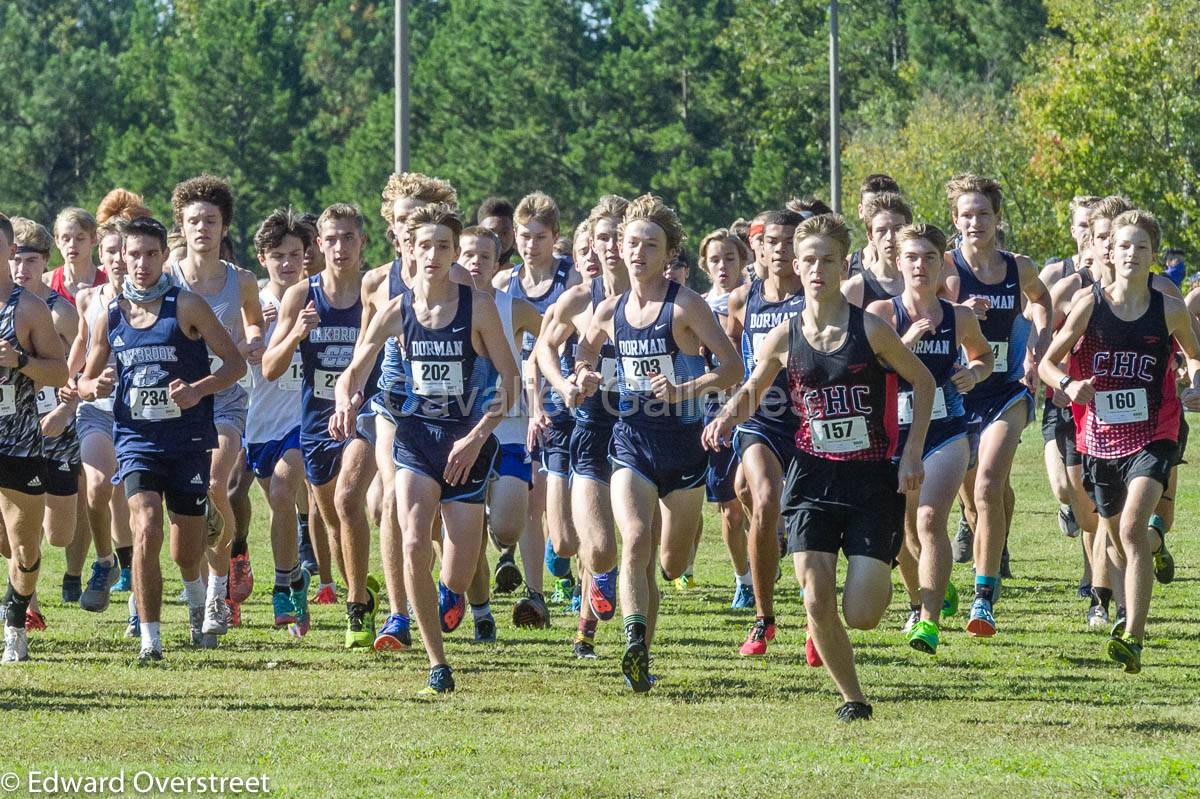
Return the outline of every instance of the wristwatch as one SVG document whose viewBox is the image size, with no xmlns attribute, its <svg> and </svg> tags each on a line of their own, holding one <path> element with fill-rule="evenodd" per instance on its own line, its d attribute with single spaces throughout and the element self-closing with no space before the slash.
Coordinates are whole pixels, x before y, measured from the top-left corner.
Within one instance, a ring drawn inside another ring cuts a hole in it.
<svg viewBox="0 0 1200 799">
<path fill-rule="evenodd" d="M 1069 375 L 1066 375 L 1058 382 L 1058 388 L 1064 392 L 1066 388 L 1073 380 Z"/>
</svg>

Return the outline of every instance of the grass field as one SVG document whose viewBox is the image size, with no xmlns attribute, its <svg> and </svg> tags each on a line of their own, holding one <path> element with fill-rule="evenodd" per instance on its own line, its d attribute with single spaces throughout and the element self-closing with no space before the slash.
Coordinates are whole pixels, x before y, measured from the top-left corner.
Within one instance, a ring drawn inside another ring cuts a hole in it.
<svg viewBox="0 0 1200 799">
<path fill-rule="evenodd" d="M 61 775 L 102 776 L 145 769 L 157 775 L 268 776 L 273 796 L 809 796 L 1200 796 L 1200 554 L 1195 466 L 1185 467 L 1173 546 L 1180 572 L 1174 585 L 1156 588 L 1143 674 L 1126 676 L 1103 653 L 1104 636 L 1083 626 L 1084 602 L 1076 597 L 1080 545 L 1060 536 L 1041 464 L 1039 434 L 1030 427 L 1015 472 L 1018 507 L 1011 545 L 1014 573 L 996 610 L 1001 633 L 989 641 L 972 640 L 952 621 L 936 660 L 908 649 L 898 631 L 905 617 L 899 591 L 879 631 L 853 634 L 863 685 L 875 707 L 875 721 L 846 727 L 833 720 L 837 698 L 827 674 L 804 663 L 801 609 L 790 568 L 779 595 L 780 635 L 765 661 L 749 661 L 735 654 L 752 614 L 728 610 L 732 579 L 713 517 L 709 516 L 698 566 L 699 589 L 684 595 L 667 586 L 655 655 L 660 682 L 650 695 L 633 696 L 619 679 L 619 625 L 603 625 L 596 641 L 602 659 L 580 664 L 569 654 L 574 622 L 560 609 L 548 631 L 515 631 L 510 622 L 511 598 L 496 601 L 500 643 L 482 648 L 470 642 L 470 619 L 448 640 L 459 691 L 447 699 L 418 698 L 428 672 L 421 652 L 386 656 L 341 650 L 342 607 L 316 607 L 312 633 L 301 644 L 270 628 L 271 565 L 262 504 L 256 490 L 252 549 L 258 580 L 243 623 L 215 652 L 188 650 L 184 606 L 172 603 L 164 612 L 165 663 L 159 669 L 135 667 L 136 643 L 122 639 L 125 594 L 102 617 L 58 606 L 61 553 L 49 553 L 43 574 L 49 630 L 33 637 L 30 663 L 0 671 L 0 773 L 58 769 Z M 971 582 L 969 565 L 957 565 L 953 576 L 961 590 Z M 169 574 L 167 596 L 177 593 L 177 571 Z"/>
</svg>

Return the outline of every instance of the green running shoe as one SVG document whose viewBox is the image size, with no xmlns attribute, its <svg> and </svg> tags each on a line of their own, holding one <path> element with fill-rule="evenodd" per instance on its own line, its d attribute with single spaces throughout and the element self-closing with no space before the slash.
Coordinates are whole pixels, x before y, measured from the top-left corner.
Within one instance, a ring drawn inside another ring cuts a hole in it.
<svg viewBox="0 0 1200 799">
<path fill-rule="evenodd" d="M 939 634 L 938 625 L 930 620 L 921 620 L 916 622 L 908 635 L 908 642 L 912 649 L 931 655 L 935 655 L 939 641 Z"/>
<path fill-rule="evenodd" d="M 1169 584 L 1174 580 L 1175 572 L 1175 565 L 1173 557 L 1167 548 L 1165 542 L 1165 537 L 1160 532 L 1160 548 L 1153 553 L 1153 568 L 1156 581 L 1161 584 Z"/>
<path fill-rule="evenodd" d="M 959 595 L 952 579 L 947 585 L 941 612 L 943 618 L 953 617 L 957 614 L 959 607 Z"/>
<path fill-rule="evenodd" d="M 558 605 L 570 603 L 571 601 L 575 583 L 574 579 L 570 577 L 560 578 L 555 580 L 553 592 L 550 597 L 550 603 Z"/>
<path fill-rule="evenodd" d="M 1140 673 L 1141 667 L 1141 657 L 1143 646 L 1134 638 L 1127 634 L 1120 637 L 1111 637 L 1107 643 L 1107 653 L 1109 658 L 1122 665 L 1125 673 L 1132 674 Z"/>
</svg>

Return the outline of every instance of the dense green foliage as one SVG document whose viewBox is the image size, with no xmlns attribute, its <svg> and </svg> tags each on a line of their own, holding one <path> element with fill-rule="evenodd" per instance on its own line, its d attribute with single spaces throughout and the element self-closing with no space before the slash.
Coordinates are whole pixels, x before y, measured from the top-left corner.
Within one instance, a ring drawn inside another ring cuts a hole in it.
<svg viewBox="0 0 1200 799">
<path fill-rule="evenodd" d="M 544 189 L 557 197 L 568 221 L 579 219 L 599 193 L 658 191 L 679 209 L 691 237 L 799 194 L 828 195 L 827 3 L 817 0 L 414 0 L 409 4 L 412 39 L 412 166 L 453 180 L 468 214 L 486 195 Z M 164 215 L 174 182 L 205 169 L 235 182 L 238 203 L 233 236 L 244 252 L 256 221 L 280 203 L 315 210 L 335 200 L 353 200 L 373 218 L 392 162 L 392 3 L 383 0 L 25 0 L 0 6 L 1 117 L 0 209 L 45 220 L 66 203 L 91 207 L 114 184 L 140 191 Z M 1123 189 L 1165 218 L 1169 240 L 1200 250 L 1200 237 L 1186 229 L 1196 203 L 1195 4 L 1122 0 L 1099 7 L 1079 0 L 986 0 L 966 6 L 946 0 L 850 0 L 842 2 L 841 63 L 845 161 L 843 203 L 852 212 L 858 180 L 873 170 L 896 174 L 924 217 L 945 222 L 941 185 L 955 171 L 982 170 L 1002 178 L 1012 201 L 1007 215 L 1015 245 L 1041 258 L 1067 245 L 1063 220 L 1069 195 Z M 377 227 L 371 255 L 381 258 L 386 247 Z"/>
</svg>

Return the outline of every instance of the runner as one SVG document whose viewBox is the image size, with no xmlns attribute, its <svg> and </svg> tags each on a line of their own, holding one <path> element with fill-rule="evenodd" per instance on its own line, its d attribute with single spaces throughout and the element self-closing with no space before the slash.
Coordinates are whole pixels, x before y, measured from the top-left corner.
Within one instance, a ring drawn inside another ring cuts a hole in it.
<svg viewBox="0 0 1200 799">
<path fill-rule="evenodd" d="M 509 199 L 502 197 L 489 197 L 483 201 L 477 210 L 476 219 L 479 225 L 489 229 L 499 237 L 502 251 L 498 264 L 499 268 L 504 269 L 509 267 L 516 252 L 516 240 L 514 222 L 515 209 Z"/>
<path fill-rule="evenodd" d="M 1157 254 L 1162 230 L 1149 213 L 1133 209 L 1112 221 L 1110 250 L 1116 271 L 1110 284 L 1096 285 L 1075 300 L 1063 328 L 1057 333 L 1039 371 L 1043 380 L 1062 389 L 1071 399 L 1076 425 L 1076 446 L 1084 455 L 1084 467 L 1094 491 L 1102 532 L 1107 538 L 1110 557 L 1123 569 L 1127 616 L 1116 623 L 1106 647 L 1109 657 L 1122 665 L 1127 673 L 1140 673 L 1146 621 L 1153 587 L 1154 552 L 1163 546 L 1164 536 L 1149 526 L 1150 518 L 1163 493 L 1176 460 L 1181 409 L 1200 410 L 1200 350 L 1186 306 L 1151 286 L 1149 269 Z M 1182 406 L 1175 387 L 1174 345 L 1187 354 L 1190 388 L 1184 392 Z M 1070 371 L 1066 374 L 1057 364 L 1070 356 Z"/>
<path fill-rule="evenodd" d="M 297 637 L 307 635 L 310 624 L 307 596 L 310 574 L 300 565 L 296 532 L 298 508 L 308 508 L 300 443 L 302 361 L 297 351 L 284 374 L 274 382 L 264 378 L 261 365 L 250 366 L 251 384 L 246 429 L 246 463 L 267 500 L 270 516 L 270 533 L 275 572 L 272 599 L 274 623 L 277 628 L 285 627 Z M 254 244 L 260 265 L 268 274 L 268 282 L 259 292 L 268 341 L 272 338 L 285 292 L 302 278 L 304 253 L 311 244 L 310 231 L 289 209 L 273 211 L 260 225 L 254 237 Z"/>
<path fill-rule="evenodd" d="M 890 299 L 902 294 L 906 281 L 897 266 L 898 247 L 897 232 L 904 226 L 912 223 L 912 209 L 899 194 L 888 192 L 878 192 L 870 195 L 864 206 L 864 215 L 868 238 L 868 247 L 874 254 L 871 263 L 867 264 L 843 283 L 843 293 L 850 303 L 865 309 L 873 302 Z"/>
<path fill-rule="evenodd" d="M 954 616 L 958 606 L 957 591 L 950 580 L 952 563 L 946 528 L 950 510 L 967 469 L 970 453 L 962 397 L 990 374 L 994 357 L 973 312 L 965 306 L 954 305 L 936 297 L 943 267 L 945 233 L 930 224 L 918 224 L 902 227 L 894 237 L 905 287 L 902 296 L 875 301 L 865 309 L 892 326 L 932 375 L 936 386 L 931 419 L 923 450 L 924 480 L 919 493 L 908 493 L 905 521 L 905 549 L 912 565 L 911 574 L 902 573 L 910 602 L 910 616 L 904 632 L 911 647 L 929 654 L 937 654 L 940 615 Z M 900 427 L 898 446 L 902 450 L 913 420 L 912 387 L 902 379 L 896 408 Z M 876 240 L 877 252 L 886 253 L 887 249 Z M 966 366 L 959 362 L 960 350 L 966 354 Z"/>
<path fill-rule="evenodd" d="M 856 212 L 865 229 L 870 227 L 870 221 L 867 215 L 867 207 L 876 194 L 885 193 L 901 194 L 900 187 L 896 180 L 889 175 L 880 173 L 876 173 L 867 176 L 860 185 L 860 197 Z M 852 252 L 848 257 L 848 274 L 851 278 L 862 272 L 864 267 L 870 267 L 876 262 L 877 254 L 869 240 L 867 245 L 863 249 Z"/>
<path fill-rule="evenodd" d="M 748 516 L 748 549 L 757 617 L 739 651 L 743 656 L 763 656 L 775 636 L 774 589 L 780 566 L 779 518 L 784 476 L 796 453 L 795 439 L 798 420 L 791 408 L 785 375 L 778 376 L 772 389 L 763 393 L 760 404 L 738 428 L 731 441 L 739 459 L 734 486 Z M 730 296 L 725 330 L 730 338 L 740 342 L 747 378 L 757 363 L 757 353 L 771 330 L 799 314 L 804 305 L 803 287 L 794 265 L 793 235 L 802 218 L 791 211 L 774 211 L 766 215 L 762 248 L 768 268 L 765 277 L 735 289 Z"/>
<path fill-rule="evenodd" d="M 398 295 L 375 316 L 343 377 L 336 382 L 337 408 L 329 424 L 336 436 L 349 433 L 370 381 L 369 372 L 388 337 L 401 337 L 404 379 L 393 383 L 386 394 L 398 424 L 395 445 L 397 507 L 404 541 L 406 585 L 431 667 L 427 693 L 453 692 L 455 683 L 442 646 L 442 632 L 454 629 L 464 614 L 462 598 L 476 570 L 483 539 L 485 492 L 498 458 L 498 443 L 492 432 L 516 399 L 519 374 L 509 346 L 489 346 L 489 342 L 502 342 L 507 336 L 494 302 L 486 295 L 450 280 L 450 268 L 459 254 L 461 223 L 449 206 L 438 204 L 415 209 L 406 223 L 417 271 L 412 290 Z M 440 511 L 444 529 L 440 574 L 436 592 L 429 569 L 434 556 L 429 534 Z M 493 382 L 493 367 L 500 375 L 499 391 Z"/>
<path fill-rule="evenodd" d="M 577 272 L 585 283 L 589 280 L 600 276 L 602 272 L 602 265 L 599 257 L 592 248 L 591 224 L 586 220 L 577 226 L 573 234 L 573 246 L 572 259 Z"/>
<path fill-rule="evenodd" d="M 996 181 L 973 175 L 960 175 L 946 184 L 951 213 L 962 240 L 959 248 L 946 253 L 943 296 L 972 308 L 994 353 L 994 371 L 963 399 L 979 468 L 969 470 L 960 495 L 973 502 L 977 521 L 974 527 L 975 595 L 967 628 L 974 637 L 990 637 L 997 631 L 993 611 L 998 592 L 1002 555 L 1012 517 L 1009 477 L 1020 435 L 1034 415 L 1032 392 L 1037 386 L 1036 370 L 1049 340 L 1050 299 L 1030 259 L 998 249 L 996 233 L 1001 213 L 1002 191 Z M 1021 312 L 1028 301 L 1033 328 Z M 1026 349 L 1032 333 L 1032 346 Z"/>
<path fill-rule="evenodd" d="M 903 541 L 904 494 L 919 491 L 923 477 L 922 455 L 936 388 L 929 372 L 886 323 L 848 303 L 840 291 L 850 239 L 844 220 L 835 215 L 821 215 L 800 223 L 794 236 L 795 269 L 804 285 L 804 311 L 770 330 L 760 348 L 755 370 L 704 433 L 705 445 L 713 450 L 727 442 L 737 423 L 748 418 L 785 371 L 793 410 L 799 421 L 795 441 L 797 451 L 788 469 L 785 505 L 789 550 L 795 554 L 796 575 L 802 586 L 812 641 L 843 698 L 836 717 L 847 722 L 872 717 L 858 680 L 851 643 L 837 615 L 836 573 L 839 550 L 846 553 L 848 563 L 842 598 L 845 625 L 858 629 L 874 629 L 887 607 L 891 593 L 890 569 Z M 898 461 L 893 460 L 897 450 L 897 375 L 913 386 L 912 425 Z"/>
<path fill-rule="evenodd" d="M 617 609 L 617 576 L 618 554 L 610 491 L 612 468 L 609 458 L 613 429 L 619 414 L 619 393 L 616 386 L 616 352 L 611 344 L 603 344 L 599 353 L 602 384 L 594 394 L 573 404 L 575 422 L 570 441 L 570 483 L 572 519 L 578 534 L 581 578 L 581 609 L 572 651 L 578 659 L 595 659 L 595 635 L 599 620 L 611 620 Z M 622 257 L 619 230 L 629 203 L 624 198 L 607 194 L 589 213 L 588 221 L 591 231 L 590 248 L 601 267 L 601 276 L 567 290 L 549 309 L 536 348 L 539 369 L 559 396 L 567 397 L 580 390 L 571 373 L 563 374 L 558 353 L 587 332 L 596 309 L 606 298 L 624 295 L 629 289 L 629 274 Z"/>
<path fill-rule="evenodd" d="M 215 633 L 204 631 L 208 603 L 201 573 L 205 555 L 205 515 L 208 507 L 209 471 L 217 436 L 213 421 L 213 396 L 235 384 L 246 366 L 231 337 L 204 300 L 178 287 L 163 269 L 167 254 L 166 229 L 155 219 L 140 216 L 124 227 L 123 259 L 128 270 L 120 298 L 112 300 L 92 332 L 90 352 L 77 389 L 85 401 L 114 396 L 115 439 L 119 473 L 128 498 L 135 539 L 134 577 L 141 636 L 140 662 L 145 664 L 161 660 L 160 614 L 163 583 L 159 559 L 163 535 L 162 507 L 165 499 L 170 523 L 170 554 L 179 567 L 186 591 L 192 644 L 207 647 L 216 646 Z M 221 366 L 210 375 L 208 352 L 221 358 Z M 116 371 L 108 366 L 110 353 L 117 357 Z"/>
<path fill-rule="evenodd" d="M 233 196 L 228 182 L 210 175 L 202 175 L 176 184 L 172 194 L 173 217 L 184 235 L 186 254 L 168 267 L 168 273 L 185 289 L 205 299 L 229 333 L 243 358 L 251 365 L 259 364 L 264 350 L 262 334 L 263 318 L 255 276 L 220 258 L 220 245 L 233 219 Z M 229 493 L 230 478 L 241 456 L 248 400 L 247 383 L 244 379 L 214 397 L 213 412 L 218 444 L 211 462 L 207 560 L 209 568 L 204 633 L 220 635 L 239 623 L 240 605 L 251 593 L 253 576 L 244 542 L 234 557 L 232 546 L 236 523 Z M 216 353 L 211 353 L 210 371 L 217 374 L 221 366 Z"/>
<path fill-rule="evenodd" d="M 335 406 L 334 388 L 340 374 L 349 364 L 362 326 L 362 251 L 366 241 L 363 216 L 355 206 L 338 203 L 325 208 L 318 221 L 319 240 L 327 267 L 320 273 L 285 290 L 271 342 L 262 360 L 262 373 L 266 380 L 280 380 L 290 370 L 297 348 L 302 362 L 300 443 L 307 483 L 328 534 L 329 547 L 347 586 L 345 649 L 373 647 L 378 584 L 368 573 L 370 539 L 365 500 L 374 470 L 373 443 L 355 429 L 330 429 Z M 368 388 L 368 401 L 378 387 L 378 368 L 374 369 Z"/>
<path fill-rule="evenodd" d="M 580 392 L 566 395 L 571 407 L 600 388 L 602 374 L 595 371 L 602 344 L 611 339 L 616 349 L 621 419 L 615 424 L 609 453 L 613 468 L 611 491 L 613 512 L 623 540 L 619 582 L 627 645 L 621 665 L 626 684 L 636 692 L 650 691 L 656 680 L 648 670 L 658 607 L 654 555 L 657 551 L 664 578 L 671 581 L 681 574 L 691 553 L 697 522 L 702 510 L 707 457 L 700 442 L 703 395 L 734 386 L 743 368 L 736 349 L 721 330 L 707 304 L 695 292 L 665 279 L 664 269 L 679 248 L 683 234 L 676 213 L 654 195 L 643 195 L 629 204 L 620 227 L 623 260 L 630 271 L 630 292 L 605 299 L 596 309 L 585 337 L 579 342 L 574 378 Z M 718 366 L 706 372 L 701 347 L 715 355 Z M 661 536 L 656 535 L 654 520 L 661 513 Z"/>
<path fill-rule="evenodd" d="M 49 287 L 74 306 L 77 293 L 85 289 L 104 285 L 108 279 L 103 269 L 98 268 L 92 260 L 92 253 L 97 244 L 97 223 L 95 218 L 83 208 L 70 207 L 63 210 L 57 215 L 54 226 L 55 243 L 64 259 L 63 265 L 45 274 L 43 279 Z"/>
</svg>

